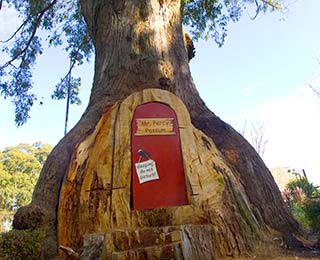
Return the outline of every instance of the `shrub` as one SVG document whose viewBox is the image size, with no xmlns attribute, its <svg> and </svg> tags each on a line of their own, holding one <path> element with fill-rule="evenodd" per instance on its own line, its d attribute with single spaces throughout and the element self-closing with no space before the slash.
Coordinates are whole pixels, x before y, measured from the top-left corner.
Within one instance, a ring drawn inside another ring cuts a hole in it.
<svg viewBox="0 0 320 260">
<path fill-rule="evenodd" d="M 306 228 L 311 229 L 315 231 L 320 231 L 320 192 L 318 188 L 308 181 L 307 177 L 300 177 L 287 184 L 286 190 L 284 190 L 283 195 L 285 201 L 289 208 L 292 212 L 295 218 Z"/>
<path fill-rule="evenodd" d="M 310 228 L 316 231 L 320 231 L 320 199 L 313 199 L 306 201 L 303 206 L 304 211 L 307 219 L 309 220 L 310 224 L 309 223 Z"/>
<path fill-rule="evenodd" d="M 293 195 L 299 191 L 304 193 L 306 197 L 310 199 L 319 196 L 319 191 L 313 184 L 309 182 L 309 180 L 305 177 L 304 177 L 301 176 L 296 179 L 290 182 L 286 185 L 286 188 L 291 191 L 292 195 Z M 299 196 L 297 199 L 299 200 Z"/>
<path fill-rule="evenodd" d="M 309 219 L 306 215 L 305 211 L 303 207 L 303 204 L 299 203 L 294 203 L 292 206 L 291 210 L 293 215 L 295 218 L 304 228 L 309 229 L 310 229 L 311 225 L 311 221 Z"/>
<path fill-rule="evenodd" d="M 37 229 L 33 230 L 12 230 L 8 232 L 0 234 L 0 260 L 35 260 L 40 258 L 40 249 L 42 241 L 44 237 L 44 231 Z"/>
</svg>

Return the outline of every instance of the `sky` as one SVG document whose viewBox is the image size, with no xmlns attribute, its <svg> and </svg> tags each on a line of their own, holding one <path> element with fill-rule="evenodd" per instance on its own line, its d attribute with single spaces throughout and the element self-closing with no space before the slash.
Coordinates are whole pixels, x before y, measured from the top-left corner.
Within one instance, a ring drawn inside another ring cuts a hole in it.
<svg viewBox="0 0 320 260">
<path fill-rule="evenodd" d="M 263 159 L 268 167 L 288 167 L 299 170 L 304 168 L 311 182 L 320 185 L 320 98 L 314 94 L 307 84 L 320 87 L 320 36 L 319 32 L 320 20 L 318 13 L 320 6 L 320 0 L 291 0 L 287 11 L 258 16 L 254 21 L 250 19 L 255 13 L 251 10 L 246 11 L 240 21 L 229 25 L 227 38 L 224 46 L 220 48 L 212 41 L 200 41 L 195 43 L 196 57 L 190 62 L 191 72 L 199 92 L 207 105 L 213 112 L 240 132 L 244 132 L 246 138 L 251 141 L 252 126 L 262 126 L 266 143 Z M 53 101 L 50 97 L 55 85 L 67 70 L 68 60 L 59 49 L 48 49 L 39 59 L 34 72 L 35 91 L 43 105 L 36 104 L 31 111 L 31 117 L 25 125 L 17 128 L 14 122 L 14 109 L 9 100 L 0 99 L 0 149 L 22 143 L 45 142 L 54 145 L 63 137 L 65 101 Z M 88 103 L 93 76 L 93 60 L 77 70 L 76 74 L 82 76 L 81 106 L 71 106 L 69 128 L 79 120 Z M 3 8 L 0 12 L 0 39 L 4 39 L 16 23 L 13 13 Z M 4 58 L 0 56 L 0 62 Z"/>
</svg>

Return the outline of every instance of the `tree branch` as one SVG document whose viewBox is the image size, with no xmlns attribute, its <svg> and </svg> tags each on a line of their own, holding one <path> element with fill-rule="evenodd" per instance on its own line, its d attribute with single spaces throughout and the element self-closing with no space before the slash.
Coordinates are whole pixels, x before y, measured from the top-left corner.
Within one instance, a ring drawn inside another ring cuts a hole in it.
<svg viewBox="0 0 320 260">
<path fill-rule="evenodd" d="M 23 29 L 25 25 L 29 22 L 32 17 L 33 16 L 29 16 L 18 28 L 7 40 L 1 41 L 0 42 L 1 43 L 6 43 L 13 39 L 18 32 L 22 29 Z"/>
<path fill-rule="evenodd" d="M 279 6 L 273 3 L 266 0 L 261 0 L 262 2 L 276 9 L 279 9 Z"/>
<path fill-rule="evenodd" d="M 256 9 L 256 13 L 254 17 L 250 17 L 251 20 L 255 20 L 258 15 L 260 12 L 261 8 L 259 4 L 258 5 L 258 0 L 255 0 Z"/>
<path fill-rule="evenodd" d="M 262 9 L 262 5 L 259 5 L 258 0 L 254 0 L 254 1 L 256 8 L 256 15 L 255 13 L 254 17 L 250 17 L 251 20 L 255 20 L 257 16 L 258 16 Z M 270 6 L 275 9 L 279 9 L 281 8 L 277 5 L 273 3 L 266 0 L 259 0 L 263 3 Z"/>
<path fill-rule="evenodd" d="M 14 55 L 12 59 L 7 62 L 2 66 L 0 67 L 0 71 L 1 70 L 12 64 L 12 62 L 16 60 L 17 58 L 23 54 L 27 53 L 26 52 L 30 46 L 35 36 L 39 26 L 42 18 L 45 13 L 55 4 L 56 4 L 57 0 L 53 0 L 50 4 L 35 15 L 33 16 L 34 18 L 37 14 L 38 16 L 34 25 L 34 27 L 28 41 L 27 42 L 25 48 L 24 48 L 15 55 Z M 26 25 L 22 25 L 17 29 L 19 30 Z M 10 36 L 11 40 L 17 32 L 17 30 L 11 38 Z M 26 22 L 33 18 L 31 16 L 31 18 L 26 20 Z M 25 54 L 22 60 L 23 62 L 24 60 Z"/>
<path fill-rule="evenodd" d="M 310 84 L 308 84 L 308 85 L 319 98 L 320 96 L 320 91 L 315 88 Z"/>
</svg>

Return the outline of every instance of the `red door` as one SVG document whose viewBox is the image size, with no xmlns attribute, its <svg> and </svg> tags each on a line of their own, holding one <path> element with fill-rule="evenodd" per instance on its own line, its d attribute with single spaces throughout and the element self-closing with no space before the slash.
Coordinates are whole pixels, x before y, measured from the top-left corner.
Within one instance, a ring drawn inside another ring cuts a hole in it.
<svg viewBox="0 0 320 260">
<path fill-rule="evenodd" d="M 131 149 L 132 157 L 132 209 L 148 209 L 173 206 L 184 205 L 188 203 L 184 171 L 183 167 L 179 132 L 177 120 L 175 113 L 169 106 L 158 102 L 151 102 L 137 106 L 133 118 L 131 131 L 132 139 Z"/>
</svg>

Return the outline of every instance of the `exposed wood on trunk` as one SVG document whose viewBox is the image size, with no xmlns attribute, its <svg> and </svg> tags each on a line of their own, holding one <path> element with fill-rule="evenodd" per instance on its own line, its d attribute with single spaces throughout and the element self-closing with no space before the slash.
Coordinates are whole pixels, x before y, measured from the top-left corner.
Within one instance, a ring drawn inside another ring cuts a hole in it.
<svg viewBox="0 0 320 260">
<path fill-rule="evenodd" d="M 214 244 L 219 245 L 215 251 L 211 252 L 213 258 L 216 255 L 221 256 L 229 254 L 238 255 L 243 251 L 252 247 L 253 240 L 258 237 L 258 224 L 250 212 L 242 185 L 236 180 L 220 153 L 210 139 L 191 125 L 189 114 L 181 101 L 169 92 L 155 89 L 148 89 L 132 95 L 120 104 L 112 107 L 101 119 L 97 125 L 94 132 L 89 136 L 78 146 L 73 155 L 69 170 L 61 190 L 58 220 L 58 228 L 59 244 L 76 249 L 82 248 L 83 236 L 88 233 L 106 232 L 111 229 L 136 229 L 144 227 L 210 223 L 214 226 L 212 234 Z M 131 177 L 130 128 L 134 110 L 139 104 L 155 101 L 167 104 L 175 110 L 178 118 L 184 166 L 188 187 L 188 193 L 190 205 L 143 211 L 130 209 L 131 189 Z M 242 220 L 240 208 L 243 212 L 249 211 L 246 219 Z M 248 239 L 245 232 L 250 232 L 252 239 Z M 233 206 L 235 198 L 237 203 Z M 238 210 L 237 215 L 233 214 Z"/>
</svg>

